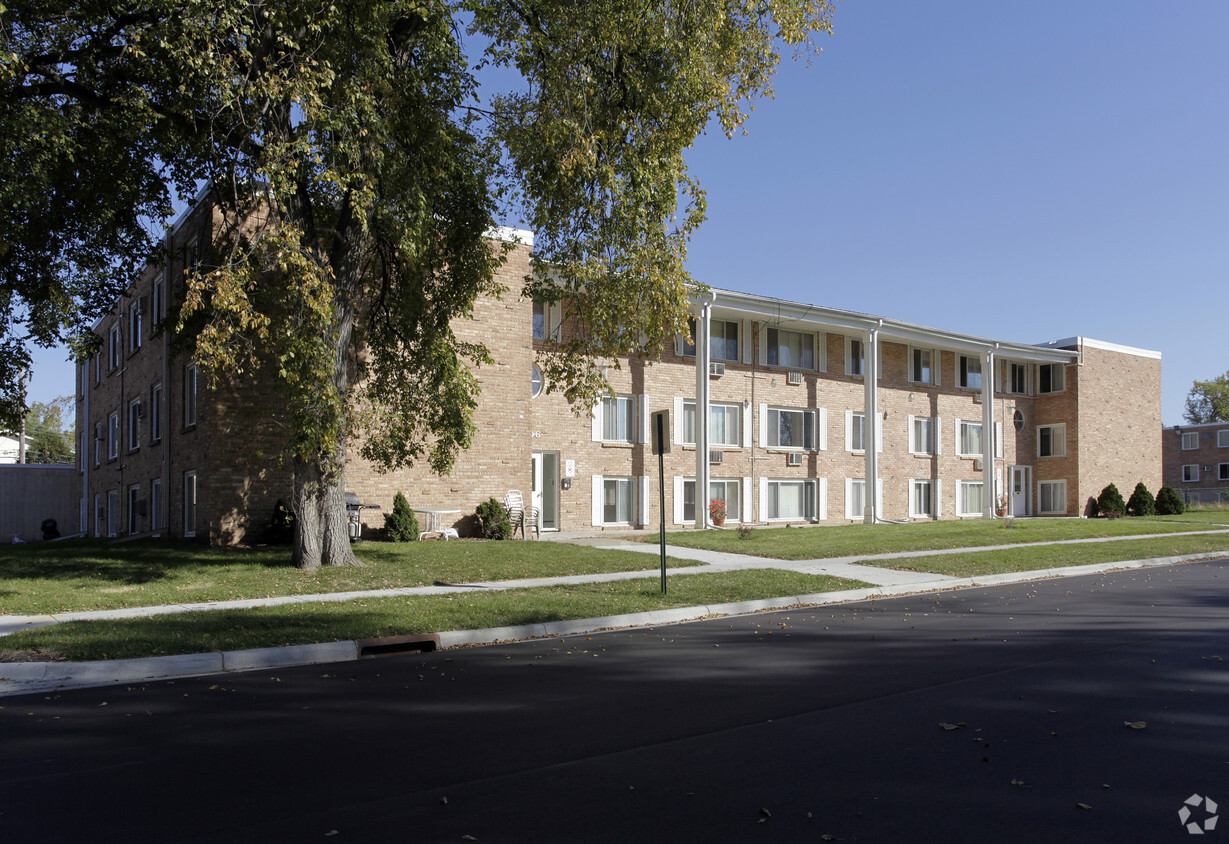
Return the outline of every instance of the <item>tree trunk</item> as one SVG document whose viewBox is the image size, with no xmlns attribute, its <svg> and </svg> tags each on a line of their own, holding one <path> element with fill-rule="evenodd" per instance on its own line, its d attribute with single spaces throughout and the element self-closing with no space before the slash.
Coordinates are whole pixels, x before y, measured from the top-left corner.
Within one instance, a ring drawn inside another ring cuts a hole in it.
<svg viewBox="0 0 1229 844">
<path fill-rule="evenodd" d="M 344 453 L 338 450 L 336 467 L 327 470 L 318 462 L 296 462 L 294 469 L 294 508 L 296 515 L 294 539 L 294 565 L 304 569 L 313 569 L 323 565 L 335 566 L 359 564 L 350 546 L 343 485 Z"/>
</svg>

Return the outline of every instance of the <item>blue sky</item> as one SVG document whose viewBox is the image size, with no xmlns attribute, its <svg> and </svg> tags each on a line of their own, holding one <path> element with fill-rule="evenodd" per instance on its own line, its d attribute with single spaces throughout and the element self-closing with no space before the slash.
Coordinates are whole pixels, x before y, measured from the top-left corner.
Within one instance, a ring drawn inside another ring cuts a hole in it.
<svg viewBox="0 0 1229 844">
<path fill-rule="evenodd" d="M 714 286 L 897 318 L 935 327 L 1020 342 L 1041 342 L 1078 335 L 1162 352 L 1164 424 L 1178 424 L 1190 383 L 1229 371 L 1229 347 L 1218 325 L 1229 309 L 1229 3 L 1218 0 L 1075 0 L 1040 2 L 841 0 L 835 14 L 835 32 L 809 64 L 783 59 L 773 100 L 760 101 L 741 135 L 728 142 L 719 132 L 699 138 L 687 161 L 708 194 L 708 220 L 691 244 L 688 266 L 698 279 Z M 72 368 L 55 351 L 38 356 L 30 398 L 45 401 L 73 390 Z"/>
</svg>

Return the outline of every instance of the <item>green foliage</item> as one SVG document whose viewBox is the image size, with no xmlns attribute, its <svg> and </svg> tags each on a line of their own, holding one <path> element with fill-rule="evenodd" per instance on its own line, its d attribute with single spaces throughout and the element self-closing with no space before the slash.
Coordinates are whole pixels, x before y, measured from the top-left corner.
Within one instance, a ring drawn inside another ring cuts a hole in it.
<svg viewBox="0 0 1229 844">
<path fill-rule="evenodd" d="M 1195 381 L 1185 401 L 1184 419 L 1189 424 L 1199 424 L 1229 421 L 1229 372 L 1208 381 Z"/>
<path fill-rule="evenodd" d="M 1110 483 L 1101 492 L 1097 500 L 1098 512 L 1102 517 L 1112 519 L 1124 516 L 1126 511 L 1126 505 L 1120 493 L 1115 484 Z"/>
<path fill-rule="evenodd" d="M 279 498 L 275 505 L 273 513 L 265 530 L 265 540 L 271 544 L 282 544 L 287 543 L 292 539 L 295 520 L 294 514 L 284 501 Z"/>
<path fill-rule="evenodd" d="M 420 532 L 419 525 L 416 516 L 402 492 L 398 491 L 394 499 L 392 512 L 384 514 L 386 536 L 389 541 L 402 542 L 416 540 Z"/>
<path fill-rule="evenodd" d="M 1155 511 L 1157 515 L 1181 515 L 1186 511 L 1185 503 L 1172 487 L 1164 484 L 1157 494 L 1155 504 Z"/>
<path fill-rule="evenodd" d="M 1137 517 L 1154 515 L 1156 511 L 1156 502 L 1152 494 L 1141 480 L 1136 486 L 1126 505 L 1126 511 L 1128 515 Z"/>
<path fill-rule="evenodd" d="M 489 539 L 500 540 L 512 537 L 514 528 L 503 505 L 492 497 L 486 502 L 479 504 L 476 509 L 476 514 L 480 536 Z"/>
<path fill-rule="evenodd" d="M 25 430 L 27 446 L 25 459 L 27 463 L 73 463 L 75 453 L 72 432 L 73 397 L 67 396 L 58 398 L 50 403 L 34 402 L 25 413 Z M 20 433 L 14 428 L 14 435 Z"/>
</svg>

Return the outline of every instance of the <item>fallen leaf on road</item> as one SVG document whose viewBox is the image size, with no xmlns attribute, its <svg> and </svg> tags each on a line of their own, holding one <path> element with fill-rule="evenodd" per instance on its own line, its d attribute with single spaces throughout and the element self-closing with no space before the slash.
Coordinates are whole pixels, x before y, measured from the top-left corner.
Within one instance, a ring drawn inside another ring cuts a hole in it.
<svg viewBox="0 0 1229 844">
<path fill-rule="evenodd" d="M 1124 722 L 1124 726 L 1132 729 L 1139 730 L 1147 728 L 1147 721 L 1141 721 L 1131 722 L 1127 721 L 1129 722 Z"/>
<path fill-rule="evenodd" d="M 940 727 L 945 730 L 955 730 L 960 728 L 964 724 L 954 724 L 943 722 L 939 722 Z"/>
<path fill-rule="evenodd" d="M 1077 803 L 1077 807 L 1083 810 L 1091 810 L 1092 806 L 1088 804 L 1084 803 Z"/>
</svg>

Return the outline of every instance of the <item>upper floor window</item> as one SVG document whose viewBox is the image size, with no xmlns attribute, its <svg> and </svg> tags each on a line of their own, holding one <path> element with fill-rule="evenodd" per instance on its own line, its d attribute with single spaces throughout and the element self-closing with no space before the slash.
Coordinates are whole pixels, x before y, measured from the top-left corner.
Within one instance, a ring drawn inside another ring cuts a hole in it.
<svg viewBox="0 0 1229 844">
<path fill-rule="evenodd" d="M 185 366 L 184 387 L 184 427 L 190 427 L 195 425 L 197 421 L 197 392 L 198 370 L 196 363 Z"/>
<path fill-rule="evenodd" d="M 118 412 L 114 412 L 109 415 L 107 433 L 107 451 L 108 459 L 115 459 L 118 455 L 120 431 L 120 418 Z"/>
<path fill-rule="evenodd" d="M 604 396 L 600 401 L 601 429 L 601 440 L 611 442 L 634 442 L 636 429 L 636 402 L 634 396 L 626 395 Z"/>
<path fill-rule="evenodd" d="M 1043 364 L 1038 366 L 1038 393 L 1045 394 L 1061 392 L 1065 389 L 1065 365 L 1061 363 Z"/>
<path fill-rule="evenodd" d="M 160 273 L 155 278 L 152 285 L 151 298 L 151 321 L 154 325 L 163 318 L 165 305 L 164 298 L 165 282 L 162 274 Z"/>
<path fill-rule="evenodd" d="M 1229 429 L 1224 429 L 1217 432 L 1218 447 L 1224 448 L 1229 446 Z"/>
<path fill-rule="evenodd" d="M 544 340 L 547 335 L 548 305 L 544 302 L 539 300 L 534 300 L 532 306 L 532 317 L 533 339 Z"/>
<path fill-rule="evenodd" d="M 846 374 L 853 376 L 863 376 L 865 368 L 864 345 L 862 340 L 850 337 L 846 338 Z"/>
<path fill-rule="evenodd" d="M 736 362 L 740 360 L 740 323 L 736 321 L 712 319 L 710 323 L 710 358 L 715 360 Z M 689 320 L 689 333 L 682 345 L 681 352 L 683 356 L 694 357 L 696 353 L 695 337 L 697 328 L 696 320 L 693 318 Z"/>
<path fill-rule="evenodd" d="M 983 431 L 981 422 L 974 422 L 958 420 L 957 429 L 957 455 L 966 456 L 981 457 L 983 453 Z"/>
<path fill-rule="evenodd" d="M 933 382 L 934 362 L 935 353 L 930 349 L 911 348 L 909 352 L 909 381 L 928 384 Z"/>
<path fill-rule="evenodd" d="M 928 417 L 909 416 L 909 452 L 915 454 L 935 454 L 935 420 Z"/>
<path fill-rule="evenodd" d="M 766 445 L 770 447 L 788 448 L 815 449 L 817 441 L 816 434 L 816 414 L 814 410 L 768 407 L 766 414 L 767 427 L 765 433 Z"/>
<path fill-rule="evenodd" d="M 1015 394 L 1026 394 L 1028 386 L 1027 379 L 1028 367 L 1024 364 L 1010 361 L 1005 364 L 1005 392 Z"/>
<path fill-rule="evenodd" d="M 766 359 L 767 365 L 811 370 L 815 370 L 815 334 L 807 332 L 799 332 L 769 327 L 766 331 Z"/>
<path fill-rule="evenodd" d="M 960 387 L 971 389 L 982 389 L 982 360 L 975 356 L 959 355 L 958 360 L 958 383 Z"/>
<path fill-rule="evenodd" d="M 129 312 L 129 351 L 134 352 L 140 349 L 142 344 L 142 309 L 140 300 L 136 299 L 131 305 Z"/>
<path fill-rule="evenodd" d="M 162 407 L 162 385 L 159 383 L 152 386 L 150 398 L 150 421 L 151 443 L 156 443 L 160 441 L 162 437 L 161 423 Z"/>
<path fill-rule="evenodd" d="M 140 418 L 143 414 L 143 408 L 141 399 L 135 399 L 129 403 L 128 434 L 128 447 L 129 451 L 134 451 L 140 448 Z"/>
<path fill-rule="evenodd" d="M 1181 437 L 1181 450 L 1194 450 L 1199 448 L 1199 432 L 1182 432 Z"/>
<path fill-rule="evenodd" d="M 121 325 L 117 322 L 111 326 L 109 334 L 108 351 L 109 371 L 116 369 L 120 365 L 121 347 Z"/>
<path fill-rule="evenodd" d="M 742 408 L 740 404 L 710 403 L 709 447 L 740 447 L 742 443 Z M 682 444 L 696 444 L 696 402 L 685 400 L 682 404 Z"/>
<path fill-rule="evenodd" d="M 1057 424 L 1055 425 L 1043 425 L 1037 427 L 1038 457 L 1059 457 L 1065 455 L 1065 424 Z"/>
</svg>

